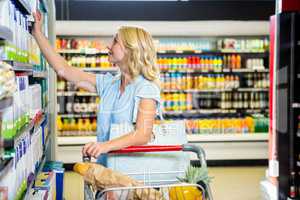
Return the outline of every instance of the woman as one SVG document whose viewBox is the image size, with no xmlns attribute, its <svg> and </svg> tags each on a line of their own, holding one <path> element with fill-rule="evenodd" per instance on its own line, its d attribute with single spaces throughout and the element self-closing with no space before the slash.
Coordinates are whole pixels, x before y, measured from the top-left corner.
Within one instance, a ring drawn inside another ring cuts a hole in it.
<svg viewBox="0 0 300 200">
<path fill-rule="evenodd" d="M 88 155 L 97 158 L 100 163 L 106 166 L 106 158 L 104 154 L 110 151 L 117 150 L 134 145 L 142 145 L 148 143 L 151 137 L 153 125 L 157 110 L 160 110 L 159 68 L 156 65 L 156 53 L 153 40 L 150 34 L 141 28 L 124 26 L 119 29 L 108 49 L 109 61 L 118 67 L 121 73 L 117 76 L 113 76 L 109 73 L 105 74 L 97 74 L 87 73 L 68 65 L 66 61 L 58 54 L 57 54 L 41 31 L 41 14 L 34 14 L 35 22 L 32 33 L 47 61 L 60 76 L 91 92 L 97 92 L 101 99 L 100 108 L 98 113 L 97 130 L 97 142 L 92 142 L 85 145 L 82 151 L 84 155 Z M 110 125 L 115 123 L 136 123 L 135 130 L 115 139 L 109 140 Z"/>
</svg>

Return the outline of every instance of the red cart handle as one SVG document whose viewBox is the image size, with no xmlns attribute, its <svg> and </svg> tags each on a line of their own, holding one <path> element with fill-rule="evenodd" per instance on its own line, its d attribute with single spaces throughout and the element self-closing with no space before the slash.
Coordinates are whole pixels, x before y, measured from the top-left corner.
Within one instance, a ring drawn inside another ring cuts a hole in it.
<svg viewBox="0 0 300 200">
<path fill-rule="evenodd" d="M 132 146 L 119 150 L 109 152 L 109 153 L 120 154 L 130 153 L 143 152 L 157 152 L 174 151 L 181 151 L 183 150 L 183 146 L 181 145 L 147 145 L 143 146 Z"/>
</svg>

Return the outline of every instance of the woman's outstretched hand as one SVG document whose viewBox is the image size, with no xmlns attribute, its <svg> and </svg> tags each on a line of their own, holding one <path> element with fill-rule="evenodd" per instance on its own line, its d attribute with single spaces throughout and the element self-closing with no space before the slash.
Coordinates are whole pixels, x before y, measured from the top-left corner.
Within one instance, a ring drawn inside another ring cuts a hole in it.
<svg viewBox="0 0 300 200">
<path fill-rule="evenodd" d="M 37 10 L 37 11 L 33 13 L 34 21 L 32 32 L 32 33 L 34 37 L 37 33 L 41 33 L 43 31 L 41 31 L 42 29 L 43 19 L 41 14 L 40 11 Z"/>
<path fill-rule="evenodd" d="M 107 145 L 105 143 L 91 142 L 87 144 L 83 147 L 82 152 L 82 154 L 85 156 L 90 156 L 96 158 L 97 158 L 102 154 L 108 153 L 109 151 Z"/>
</svg>

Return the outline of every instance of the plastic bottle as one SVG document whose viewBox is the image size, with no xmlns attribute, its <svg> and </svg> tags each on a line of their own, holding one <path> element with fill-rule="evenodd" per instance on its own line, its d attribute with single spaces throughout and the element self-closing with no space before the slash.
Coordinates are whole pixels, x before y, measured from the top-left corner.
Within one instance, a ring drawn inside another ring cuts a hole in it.
<svg viewBox="0 0 300 200">
<path fill-rule="evenodd" d="M 236 69 L 240 69 L 241 67 L 241 57 L 242 56 L 238 55 L 236 57 Z"/>
<path fill-rule="evenodd" d="M 81 119 L 78 119 L 78 125 L 77 123 L 78 131 L 80 131 L 80 132 L 84 130 L 84 128 L 83 119 L 79 118 Z"/>
<path fill-rule="evenodd" d="M 61 116 L 57 116 L 57 121 L 56 119 L 57 125 L 57 130 L 59 131 L 63 131 L 64 129 L 62 120 Z"/>
<path fill-rule="evenodd" d="M 94 119 L 92 121 L 92 131 L 94 131 L 95 132 L 97 128 L 97 121 L 98 120 Z"/>
<path fill-rule="evenodd" d="M 76 121 L 74 118 L 72 118 L 69 126 L 70 127 L 70 131 L 76 131 L 77 130 L 77 126 Z"/>
</svg>

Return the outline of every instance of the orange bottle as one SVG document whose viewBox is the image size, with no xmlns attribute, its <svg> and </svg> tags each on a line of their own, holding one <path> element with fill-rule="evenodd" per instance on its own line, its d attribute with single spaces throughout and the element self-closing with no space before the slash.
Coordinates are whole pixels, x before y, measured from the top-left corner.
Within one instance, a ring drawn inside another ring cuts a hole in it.
<svg viewBox="0 0 300 200">
<path fill-rule="evenodd" d="M 232 69 L 236 69 L 236 62 L 237 60 L 235 55 L 233 54 L 231 57 L 231 63 Z"/>
<path fill-rule="evenodd" d="M 241 57 L 242 56 L 238 55 L 236 57 L 236 68 L 239 69 L 241 68 Z"/>
</svg>

